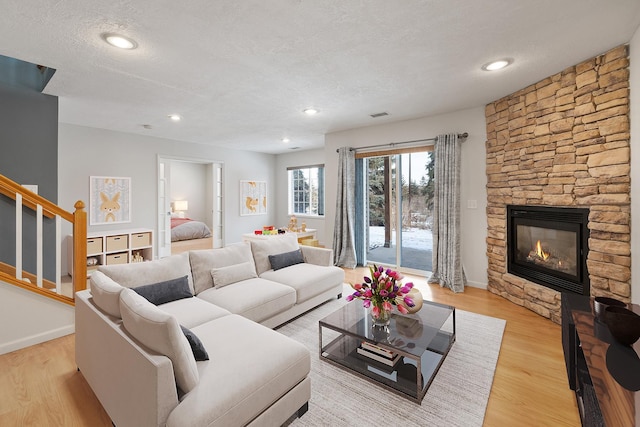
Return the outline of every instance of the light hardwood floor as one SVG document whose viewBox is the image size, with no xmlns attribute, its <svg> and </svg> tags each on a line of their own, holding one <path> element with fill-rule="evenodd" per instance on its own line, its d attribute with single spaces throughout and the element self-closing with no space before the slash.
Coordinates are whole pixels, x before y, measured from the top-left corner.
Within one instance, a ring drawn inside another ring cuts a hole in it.
<svg viewBox="0 0 640 427">
<path fill-rule="evenodd" d="M 424 278 L 408 276 L 405 282 L 413 281 L 427 299 L 453 305 L 459 309 L 505 319 L 507 322 L 484 424 L 486 426 L 580 426 L 580 421 L 573 393 L 568 387 L 561 343 L 560 327 L 524 308 L 515 305 L 502 298 L 480 289 L 468 287 L 464 293 L 455 294 L 436 285 L 428 285 Z M 0 356 L 0 426 L 111 426 L 111 422 L 80 372 L 76 371 L 74 334 Z M 353 283 L 360 281 L 367 270 L 360 268 L 346 271 L 346 281 Z"/>
</svg>

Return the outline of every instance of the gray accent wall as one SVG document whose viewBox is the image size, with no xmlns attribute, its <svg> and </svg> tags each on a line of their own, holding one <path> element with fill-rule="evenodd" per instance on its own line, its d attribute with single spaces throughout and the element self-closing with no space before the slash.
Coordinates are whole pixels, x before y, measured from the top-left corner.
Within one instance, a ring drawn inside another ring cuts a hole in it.
<svg viewBox="0 0 640 427">
<path fill-rule="evenodd" d="M 21 184 L 37 185 L 39 194 L 57 204 L 58 194 L 58 98 L 29 90 L 0 85 L 0 173 Z M 0 261 L 15 265 L 15 201 L 4 196 L 0 196 Z M 36 274 L 36 231 L 35 213 L 28 209 L 23 209 L 23 269 Z M 53 220 L 44 219 L 44 254 L 55 254 L 55 224 Z M 43 263 L 45 279 L 55 280 L 55 257 L 45 257 Z"/>
</svg>

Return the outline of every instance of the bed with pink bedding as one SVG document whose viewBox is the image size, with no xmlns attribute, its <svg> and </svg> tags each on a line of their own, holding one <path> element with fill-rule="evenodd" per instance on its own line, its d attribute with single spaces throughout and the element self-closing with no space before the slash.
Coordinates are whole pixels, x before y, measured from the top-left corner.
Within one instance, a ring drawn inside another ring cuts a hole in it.
<svg viewBox="0 0 640 427">
<path fill-rule="evenodd" d="M 191 250 L 204 249 L 208 249 L 213 248 L 213 237 L 210 229 L 205 223 L 188 218 L 171 218 L 171 253 L 175 254 Z"/>
</svg>

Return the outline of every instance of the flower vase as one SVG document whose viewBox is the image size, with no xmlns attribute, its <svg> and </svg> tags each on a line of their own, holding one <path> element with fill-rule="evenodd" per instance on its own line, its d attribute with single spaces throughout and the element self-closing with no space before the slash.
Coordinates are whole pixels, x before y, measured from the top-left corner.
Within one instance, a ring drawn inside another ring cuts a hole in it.
<svg viewBox="0 0 640 427">
<path fill-rule="evenodd" d="M 374 304 L 373 306 L 379 309 L 375 310 L 372 309 L 371 315 L 372 313 L 373 325 L 375 327 L 384 327 L 389 325 L 391 320 L 391 312 L 383 309 L 382 303 L 378 304 Z"/>
</svg>

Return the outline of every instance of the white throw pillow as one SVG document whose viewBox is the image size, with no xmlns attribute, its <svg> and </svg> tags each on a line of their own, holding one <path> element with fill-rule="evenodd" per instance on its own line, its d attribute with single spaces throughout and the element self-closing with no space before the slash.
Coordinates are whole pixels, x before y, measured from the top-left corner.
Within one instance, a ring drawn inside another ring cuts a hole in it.
<svg viewBox="0 0 640 427">
<path fill-rule="evenodd" d="M 253 262 L 248 261 L 243 263 L 217 268 L 211 269 L 211 274 L 215 288 L 220 288 L 236 282 L 253 278 L 256 278 L 257 276 Z"/>
<path fill-rule="evenodd" d="M 107 276 L 99 271 L 94 271 L 90 277 L 90 290 L 94 303 L 103 311 L 108 314 L 117 318 L 121 318 L 120 305 L 120 293 L 124 288 Z"/>
<path fill-rule="evenodd" d="M 120 292 L 120 306 L 124 327 L 132 336 L 142 344 L 152 350 L 166 356 L 172 361 L 176 383 L 185 394 L 190 391 L 199 383 L 199 376 L 195 359 L 189 343 L 175 317 L 158 308 L 131 289 L 125 288 Z"/>
<path fill-rule="evenodd" d="M 253 262 L 251 248 L 248 243 L 242 242 L 243 243 L 233 244 L 222 248 L 203 250 L 194 250 L 189 252 L 190 261 L 196 295 L 214 286 L 211 271 L 214 268 L 219 268 L 243 263 L 248 261 Z"/>
</svg>

